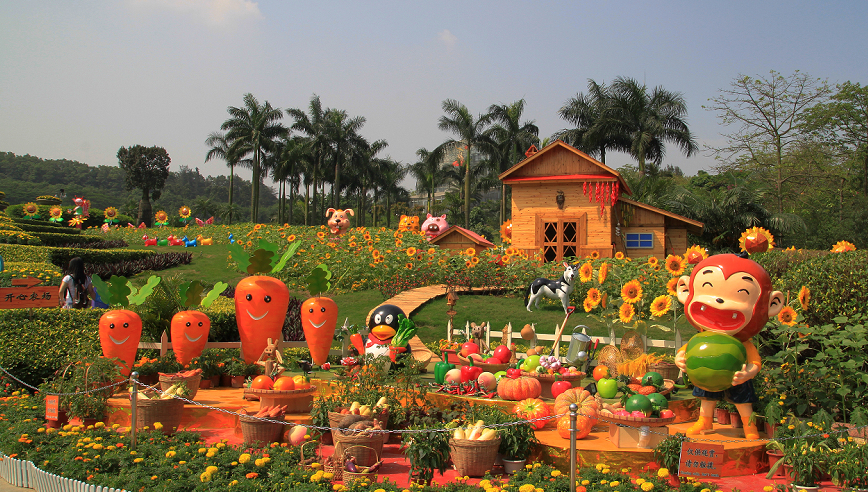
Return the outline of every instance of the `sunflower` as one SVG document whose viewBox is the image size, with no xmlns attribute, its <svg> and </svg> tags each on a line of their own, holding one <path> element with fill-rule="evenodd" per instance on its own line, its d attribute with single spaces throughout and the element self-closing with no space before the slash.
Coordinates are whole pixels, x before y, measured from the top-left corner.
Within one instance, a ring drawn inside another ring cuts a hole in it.
<svg viewBox="0 0 868 492">
<path fill-rule="evenodd" d="M 118 210 L 114 207 L 107 207 L 104 211 L 104 216 L 106 220 L 112 221 L 116 220 L 118 215 Z"/>
<path fill-rule="evenodd" d="M 583 308 L 585 312 L 591 312 L 594 308 L 595 306 L 591 303 L 589 298 L 585 298 L 583 302 Z"/>
<path fill-rule="evenodd" d="M 838 253 L 852 251 L 857 250 L 854 244 L 847 241 L 842 240 L 837 243 L 832 247 L 831 251 Z"/>
<path fill-rule="evenodd" d="M 624 253 L 619 251 L 620 252 L 616 252 L 615 257 L 615 259 L 622 260 L 626 257 L 625 256 Z"/>
<path fill-rule="evenodd" d="M 400 239 L 396 239 L 395 242 L 395 247 L 397 248 L 401 248 L 403 244 L 403 241 Z"/>
<path fill-rule="evenodd" d="M 766 229 L 759 227 L 753 227 L 744 231 L 739 239 L 739 245 L 741 250 L 750 254 L 764 252 L 772 248 L 774 243 L 774 236 Z"/>
<path fill-rule="evenodd" d="M 33 216 L 37 214 L 38 212 L 38 205 L 33 202 L 29 202 L 23 206 L 24 215 L 29 216 Z"/>
<path fill-rule="evenodd" d="M 597 251 L 595 250 L 591 252 L 590 257 L 591 259 L 595 260 L 600 258 L 600 253 Z"/>
<path fill-rule="evenodd" d="M 405 269 L 410 270 L 414 269 L 413 268 L 413 264 L 408 262 L 408 263 L 405 264 Z"/>
<path fill-rule="evenodd" d="M 598 283 L 603 284 L 606 280 L 609 268 L 609 267 L 608 263 L 603 262 L 600 266 L 598 274 Z"/>
<path fill-rule="evenodd" d="M 191 214 L 191 210 L 190 208 L 186 206 L 182 206 L 178 211 L 179 215 L 182 219 L 186 219 L 190 218 Z"/>
<path fill-rule="evenodd" d="M 62 210 L 59 206 L 54 206 L 50 208 L 49 214 L 52 219 L 59 219 L 62 215 Z"/>
<path fill-rule="evenodd" d="M 651 314 L 656 317 L 662 317 L 671 309 L 672 301 L 671 297 L 668 295 L 660 295 L 654 299 L 651 305 L 650 310 Z"/>
<path fill-rule="evenodd" d="M 427 252 L 430 255 L 434 255 L 436 252 L 435 248 L 432 247 L 428 249 Z"/>
<path fill-rule="evenodd" d="M 681 256 L 675 255 L 669 255 L 664 262 L 666 270 L 673 276 L 680 276 L 684 271 L 686 266 L 684 260 Z"/>
<path fill-rule="evenodd" d="M 809 308 L 810 297 L 811 293 L 808 287 L 803 285 L 800 290 L 798 295 L 798 299 L 800 303 L 802 311 L 807 311 Z"/>
<path fill-rule="evenodd" d="M 667 292 L 670 296 L 671 295 L 677 296 L 677 286 L 679 279 L 679 277 L 673 277 L 668 281 L 666 285 Z"/>
<path fill-rule="evenodd" d="M 316 233 L 318 240 L 324 240 L 325 236 L 325 232 L 321 231 L 320 231 Z"/>
<path fill-rule="evenodd" d="M 653 267 L 658 265 L 659 264 L 659 260 L 657 257 L 653 256 L 649 256 L 647 262 L 647 264 Z"/>
<path fill-rule="evenodd" d="M 415 256 L 417 251 L 416 248 L 412 247 L 408 247 L 406 251 L 407 256 L 410 257 Z"/>
<path fill-rule="evenodd" d="M 698 245 L 693 245 L 687 249 L 684 255 L 684 259 L 690 264 L 696 264 L 708 257 L 708 253 L 705 249 Z"/>
<path fill-rule="evenodd" d="M 296 238 L 296 237 L 293 233 L 286 238 L 287 240 L 287 242 L 293 242 Z"/>
<path fill-rule="evenodd" d="M 465 251 L 465 252 L 466 255 L 471 256 L 475 256 L 476 252 L 474 248 L 470 247 Z"/>
<path fill-rule="evenodd" d="M 641 285 L 639 281 L 634 279 L 628 282 L 622 287 L 621 292 L 621 297 L 624 299 L 625 303 L 632 304 L 637 302 L 641 300 L 643 291 Z"/>
<path fill-rule="evenodd" d="M 477 265 L 478 264 L 480 260 L 479 257 L 475 256 L 470 259 L 472 260 L 470 260 L 473 265 Z"/>
<path fill-rule="evenodd" d="M 585 262 L 587 263 L 583 264 L 579 271 L 580 279 L 582 283 L 588 282 L 592 279 L 593 275 L 593 265 L 589 262 Z"/>
<path fill-rule="evenodd" d="M 789 326 L 793 326 L 797 323 L 796 319 L 797 315 L 793 308 L 789 306 L 785 306 L 778 315 L 778 319 L 781 323 Z"/>
<path fill-rule="evenodd" d="M 162 210 L 160 210 L 155 214 L 155 218 L 158 223 L 166 223 L 168 220 L 168 216 L 166 212 Z"/>
<path fill-rule="evenodd" d="M 372 252 L 372 254 L 373 258 L 377 259 L 380 255 L 380 254 L 379 250 L 375 249 Z"/>
<path fill-rule="evenodd" d="M 500 262 L 505 265 L 510 263 L 511 261 L 511 256 L 509 255 L 504 255 L 500 257 Z"/>
<path fill-rule="evenodd" d="M 591 304 L 595 308 L 600 302 L 602 298 L 600 291 L 596 288 L 592 288 L 588 290 L 586 298 Z"/>
<path fill-rule="evenodd" d="M 473 263 L 471 261 L 467 260 L 465 263 L 465 265 L 467 268 L 471 268 L 473 267 Z"/>
<path fill-rule="evenodd" d="M 628 303 L 621 304 L 619 311 L 619 319 L 622 323 L 626 324 L 631 322 L 635 314 L 635 311 L 633 305 Z"/>
</svg>

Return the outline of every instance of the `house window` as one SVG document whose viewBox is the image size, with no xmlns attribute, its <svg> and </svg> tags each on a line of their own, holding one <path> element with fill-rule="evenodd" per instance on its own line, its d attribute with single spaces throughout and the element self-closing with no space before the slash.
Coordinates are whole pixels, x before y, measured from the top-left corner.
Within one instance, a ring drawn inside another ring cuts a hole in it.
<svg viewBox="0 0 868 492">
<path fill-rule="evenodd" d="M 639 248 L 653 248 L 653 233 L 626 233 L 626 248 L 630 249 Z"/>
</svg>

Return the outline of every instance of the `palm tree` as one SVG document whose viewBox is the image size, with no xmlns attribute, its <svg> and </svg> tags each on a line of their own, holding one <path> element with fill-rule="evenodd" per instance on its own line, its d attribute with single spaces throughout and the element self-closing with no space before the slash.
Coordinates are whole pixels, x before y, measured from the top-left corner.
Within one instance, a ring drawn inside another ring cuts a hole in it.
<svg viewBox="0 0 868 492">
<path fill-rule="evenodd" d="M 630 78 L 617 77 L 610 88 L 611 99 L 605 109 L 603 126 L 622 138 L 626 137 L 629 141 L 629 152 L 638 162 L 640 176 L 645 175 L 647 159 L 660 165 L 665 154 L 664 141 L 678 145 L 688 158 L 699 149 L 686 123 L 687 106 L 681 93 L 671 92 L 656 86 L 649 95 L 645 86 Z"/>
<path fill-rule="evenodd" d="M 214 158 L 220 158 L 225 160 L 230 169 L 228 203 L 229 207 L 226 219 L 229 225 L 232 223 L 232 219 L 234 188 L 234 168 L 239 162 L 238 157 L 230 152 L 231 142 L 226 139 L 225 134 L 217 132 L 212 132 L 206 140 L 205 144 L 211 147 L 206 156 L 205 163 Z"/>
<path fill-rule="evenodd" d="M 442 153 L 442 149 L 439 147 L 431 152 L 424 148 L 421 148 L 416 151 L 419 160 L 410 166 L 409 171 L 416 179 L 417 185 L 417 191 L 423 191 L 427 193 L 427 213 L 433 213 L 434 195 L 436 187 L 442 183 L 445 177 L 441 167 Z"/>
<path fill-rule="evenodd" d="M 498 123 L 487 132 L 496 144 L 498 152 L 494 161 L 496 174 L 500 174 L 519 162 L 530 145 L 538 143 L 539 130 L 533 121 L 520 123 L 526 100 L 522 99 L 509 105 L 491 105 L 488 111 L 491 119 Z M 501 225 L 506 219 L 506 189 L 505 184 L 501 183 L 500 210 L 500 221 Z"/>
<path fill-rule="evenodd" d="M 389 158 L 379 160 L 379 171 L 382 178 L 382 189 L 385 195 L 386 201 L 385 211 L 386 215 L 386 227 L 390 229 L 392 215 L 391 208 L 391 201 L 393 197 L 397 199 L 403 188 L 399 186 L 400 181 L 405 177 L 408 171 L 407 167 L 396 161 Z"/>
<path fill-rule="evenodd" d="M 453 132 L 458 138 L 445 141 L 443 146 L 462 147 L 467 151 L 465 160 L 464 187 L 464 227 L 469 229 L 470 190 L 471 186 L 471 158 L 474 147 L 478 146 L 485 152 L 491 152 L 490 142 L 485 136 L 485 131 L 491 119 L 490 115 L 481 115 L 474 119 L 467 107 L 452 99 L 447 99 L 442 104 L 442 108 L 446 115 L 440 117 L 438 129 Z"/>
<path fill-rule="evenodd" d="M 562 130 L 556 133 L 553 137 L 560 139 L 591 156 L 599 158 L 600 162 L 605 163 L 607 149 L 624 150 L 629 149 L 629 142 L 624 138 L 613 131 L 605 116 L 612 98 L 605 84 L 599 84 L 589 78 L 587 95 L 580 93 L 575 97 L 568 100 L 558 112 L 560 117 L 576 127 Z"/>
<path fill-rule="evenodd" d="M 377 154 L 389 145 L 385 140 L 379 140 L 369 143 L 365 139 L 360 137 L 353 146 L 350 158 L 352 172 L 347 173 L 348 183 L 347 188 L 356 192 L 357 199 L 356 211 L 359 225 L 364 225 L 366 214 L 365 204 L 368 191 L 372 190 L 376 191 L 385 179 L 380 172 L 381 160 L 376 158 Z M 376 224 L 376 216 L 373 223 Z"/>
<path fill-rule="evenodd" d="M 332 208 L 339 208 L 339 197 L 341 193 L 341 175 L 342 165 L 353 152 L 353 147 L 362 146 L 366 143 L 358 133 L 366 121 L 364 117 L 360 116 L 352 118 L 343 110 L 329 109 L 326 113 L 326 129 L 332 148 L 334 166 L 333 195 Z"/>
<path fill-rule="evenodd" d="M 310 151 L 310 166 L 308 170 L 310 176 L 305 175 L 305 188 L 312 184 L 313 192 L 312 201 L 306 201 L 305 210 L 305 225 L 312 224 L 311 212 L 316 215 L 317 211 L 316 201 L 317 189 L 323 169 L 324 162 L 329 150 L 330 143 L 327 134 L 325 112 L 322 107 L 319 96 L 313 95 L 309 104 L 308 115 L 303 110 L 294 108 L 285 110 L 295 121 L 290 128 L 301 132 L 307 136 L 309 140 L 308 146 Z M 313 211 L 309 210 L 308 203 L 312 205 Z"/>
<path fill-rule="evenodd" d="M 273 153 L 272 170 L 272 176 L 278 183 L 278 223 L 292 222 L 292 203 L 294 203 L 294 191 L 297 191 L 300 181 L 299 174 L 306 156 L 306 139 L 299 137 L 289 137 L 285 134 L 276 145 Z M 287 221 L 286 216 L 286 183 L 290 182 L 290 215 Z"/>
<path fill-rule="evenodd" d="M 276 139 L 287 132 L 286 128 L 278 122 L 282 117 L 282 111 L 277 108 L 273 108 L 269 102 L 260 105 L 256 98 L 248 92 L 244 97 L 244 108 L 238 108 L 230 106 L 227 110 L 231 117 L 222 124 L 221 129 L 227 132 L 225 138 L 231 142 L 230 153 L 240 157 L 252 152 L 252 173 L 251 221 L 256 223 L 259 215 L 259 189 L 263 176 L 262 162 L 265 153 L 271 150 Z"/>
</svg>

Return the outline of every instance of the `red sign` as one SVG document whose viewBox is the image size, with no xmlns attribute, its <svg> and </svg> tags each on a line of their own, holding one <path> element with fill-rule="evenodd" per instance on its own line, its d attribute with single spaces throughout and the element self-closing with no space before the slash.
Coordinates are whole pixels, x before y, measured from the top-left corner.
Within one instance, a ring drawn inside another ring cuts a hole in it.
<svg viewBox="0 0 868 492">
<path fill-rule="evenodd" d="M 57 295 L 60 286 L 37 286 L 42 280 L 32 277 L 18 278 L 11 280 L 14 287 L 4 288 L 0 288 L 0 309 L 25 308 L 56 307 L 59 305 Z"/>
<path fill-rule="evenodd" d="M 45 416 L 46 420 L 59 420 L 59 397 L 56 395 L 50 395 L 45 397 L 45 403 L 46 407 Z"/>
<path fill-rule="evenodd" d="M 701 479 L 714 478 L 720 478 L 725 452 L 723 445 L 688 442 L 683 442 L 681 450 L 678 476 L 689 476 Z"/>
</svg>

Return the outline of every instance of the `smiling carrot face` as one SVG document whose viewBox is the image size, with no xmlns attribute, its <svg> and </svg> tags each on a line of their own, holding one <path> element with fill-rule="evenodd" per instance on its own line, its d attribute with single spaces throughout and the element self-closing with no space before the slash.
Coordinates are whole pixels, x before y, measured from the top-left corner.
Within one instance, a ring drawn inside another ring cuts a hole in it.
<svg viewBox="0 0 868 492">
<path fill-rule="evenodd" d="M 276 340 L 282 340 L 282 330 L 289 302 L 289 292 L 285 284 L 276 278 L 265 276 L 250 276 L 240 281 L 236 287 L 235 296 L 236 317 L 241 341 L 241 354 L 246 363 L 256 362 L 265 349 L 269 338 Z"/>
<path fill-rule="evenodd" d="M 208 339 L 211 323 L 207 315 L 199 311 L 190 310 L 176 313 L 171 320 L 171 328 L 172 346 L 176 359 L 182 366 L 186 366 L 194 358 L 202 354 Z"/>
<path fill-rule="evenodd" d="M 120 309 L 108 311 L 100 318 L 99 325 L 100 341 L 104 356 L 108 358 L 119 358 L 122 362 L 121 371 L 124 376 L 129 376 L 132 367 L 136 360 L 136 354 L 142 331 L 142 322 L 138 314 L 132 311 Z"/>
</svg>

